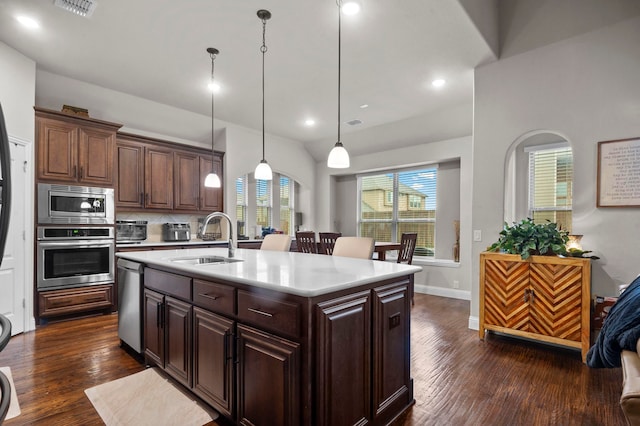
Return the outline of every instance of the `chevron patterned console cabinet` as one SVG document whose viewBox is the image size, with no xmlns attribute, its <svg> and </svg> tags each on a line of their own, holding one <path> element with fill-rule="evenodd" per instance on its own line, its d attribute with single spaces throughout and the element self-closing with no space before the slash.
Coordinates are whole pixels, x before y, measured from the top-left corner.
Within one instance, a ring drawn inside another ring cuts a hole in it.
<svg viewBox="0 0 640 426">
<path fill-rule="evenodd" d="M 480 338 L 484 340 L 487 330 L 580 349 L 583 363 L 590 345 L 591 271 L 590 259 L 582 258 L 565 258 L 554 256 L 532 256 L 525 261 L 518 255 L 484 252 L 480 254 L 480 274 L 479 293 L 480 307 L 479 318 Z"/>
</svg>

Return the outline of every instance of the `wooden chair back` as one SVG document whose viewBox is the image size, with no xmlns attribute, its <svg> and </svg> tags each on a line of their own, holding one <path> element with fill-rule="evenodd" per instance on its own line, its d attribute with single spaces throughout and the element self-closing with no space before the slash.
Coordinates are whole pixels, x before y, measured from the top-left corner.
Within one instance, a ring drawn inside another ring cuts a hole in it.
<svg viewBox="0 0 640 426">
<path fill-rule="evenodd" d="M 320 249 L 319 253 L 321 254 L 332 255 L 335 243 L 337 238 L 341 237 L 341 233 L 333 232 L 320 232 L 319 235 Z"/>
<path fill-rule="evenodd" d="M 398 254 L 397 263 L 405 263 L 411 265 L 414 252 L 416 245 L 417 237 L 417 233 L 403 233 L 401 236 L 401 247 Z"/>
<path fill-rule="evenodd" d="M 338 256 L 355 258 L 366 259 L 371 259 L 374 249 L 374 242 L 373 238 L 365 237 L 340 237 L 336 240 L 332 256 Z"/>
<path fill-rule="evenodd" d="M 314 231 L 297 231 L 296 234 L 296 247 L 298 252 L 305 253 L 317 253 L 317 245 Z"/>
<path fill-rule="evenodd" d="M 289 251 L 291 243 L 291 236 L 284 234 L 267 234 L 264 238 L 260 248 L 261 250 L 282 251 Z"/>
</svg>

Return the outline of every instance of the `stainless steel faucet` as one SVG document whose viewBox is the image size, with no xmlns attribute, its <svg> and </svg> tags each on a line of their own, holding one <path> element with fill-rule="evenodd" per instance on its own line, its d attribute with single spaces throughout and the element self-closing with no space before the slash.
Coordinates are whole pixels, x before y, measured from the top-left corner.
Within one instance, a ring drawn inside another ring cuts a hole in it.
<svg viewBox="0 0 640 426">
<path fill-rule="evenodd" d="M 234 257 L 236 247 L 233 236 L 233 227 L 231 218 L 226 213 L 220 212 L 214 212 L 206 216 L 201 229 L 202 229 L 201 233 L 204 234 L 209 223 L 211 219 L 216 218 L 225 218 L 228 223 L 228 257 L 230 258 Z"/>
</svg>

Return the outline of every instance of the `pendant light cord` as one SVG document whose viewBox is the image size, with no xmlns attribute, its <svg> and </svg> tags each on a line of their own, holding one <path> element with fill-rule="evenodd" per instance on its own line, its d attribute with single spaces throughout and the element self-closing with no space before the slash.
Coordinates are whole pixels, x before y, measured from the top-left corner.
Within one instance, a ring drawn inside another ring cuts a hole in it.
<svg viewBox="0 0 640 426">
<path fill-rule="evenodd" d="M 341 0 L 337 0 L 338 10 L 338 22 L 339 26 L 338 31 L 338 99 L 337 116 L 338 120 L 337 133 L 337 143 L 341 143 Z"/>
<path fill-rule="evenodd" d="M 211 138 L 212 152 L 212 160 L 211 167 L 212 165 L 211 173 L 214 173 L 214 142 L 215 138 L 214 127 L 214 114 L 215 110 L 214 105 L 214 64 L 217 52 L 217 49 L 212 49 L 209 51 L 211 59 L 211 124 L 212 134 Z"/>
<path fill-rule="evenodd" d="M 266 19 L 262 18 L 263 28 L 263 42 L 260 50 L 262 53 L 262 154 L 262 160 L 265 161 L 265 53 L 268 51 L 265 40 L 266 30 Z"/>
</svg>

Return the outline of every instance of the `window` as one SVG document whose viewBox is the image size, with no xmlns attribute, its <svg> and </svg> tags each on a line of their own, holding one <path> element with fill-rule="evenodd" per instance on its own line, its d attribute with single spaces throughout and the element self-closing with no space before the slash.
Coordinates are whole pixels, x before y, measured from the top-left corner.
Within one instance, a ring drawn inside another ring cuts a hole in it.
<svg viewBox="0 0 640 426">
<path fill-rule="evenodd" d="M 293 200 L 291 188 L 291 179 L 281 175 L 280 178 L 280 224 L 279 228 L 289 235 L 293 235 L 292 224 L 293 206 L 292 202 Z"/>
<path fill-rule="evenodd" d="M 437 167 L 431 166 L 428 168 L 394 171 L 381 174 L 358 176 L 359 215 L 358 232 L 360 236 L 371 237 L 378 241 L 400 241 L 402 232 L 418 232 L 418 238 L 415 256 L 434 256 L 435 247 L 436 200 L 437 178 Z"/>
<path fill-rule="evenodd" d="M 573 167 L 572 151 L 570 147 L 565 145 L 558 147 L 557 145 L 552 148 L 540 146 L 525 149 L 529 157 L 529 189 L 528 206 L 529 216 L 537 223 L 545 223 L 549 221 L 557 223 L 560 228 L 571 233 L 572 225 L 572 189 Z"/>
<path fill-rule="evenodd" d="M 256 224 L 265 227 L 271 227 L 271 210 L 272 206 L 271 193 L 271 181 L 257 180 L 256 183 Z"/>
<path fill-rule="evenodd" d="M 246 232 L 253 236 L 254 226 L 272 227 L 282 231 L 286 234 L 293 235 L 293 229 L 295 213 L 295 198 L 297 183 L 287 176 L 274 173 L 274 178 L 270 181 L 259 180 L 255 181 L 247 174 L 236 179 L 236 217 L 239 222 L 244 222 Z"/>
<path fill-rule="evenodd" d="M 247 222 L 247 204 L 248 200 L 247 187 L 247 181 L 246 176 L 236 178 L 236 218 L 239 224 L 238 229 L 242 231 L 242 235 L 247 235 L 246 220 Z"/>
</svg>

